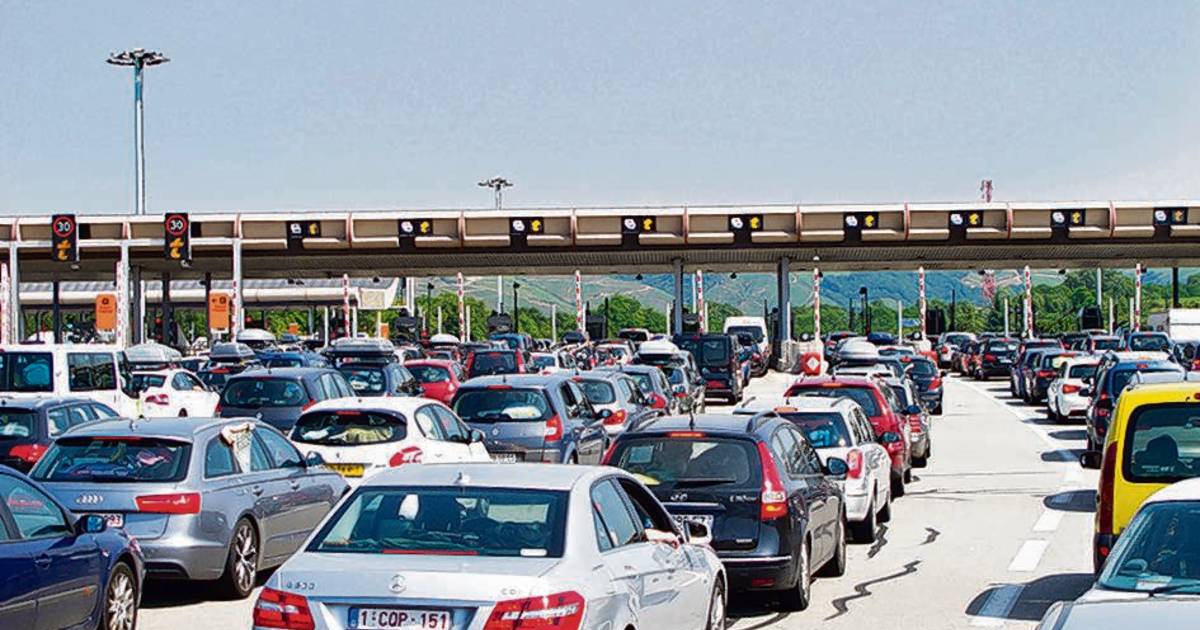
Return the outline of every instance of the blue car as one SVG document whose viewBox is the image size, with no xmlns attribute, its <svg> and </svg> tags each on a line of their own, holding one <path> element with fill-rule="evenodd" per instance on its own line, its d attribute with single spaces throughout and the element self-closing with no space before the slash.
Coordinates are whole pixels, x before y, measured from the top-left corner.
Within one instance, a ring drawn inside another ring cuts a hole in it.
<svg viewBox="0 0 1200 630">
<path fill-rule="evenodd" d="M 122 529 L 110 529 L 102 515 L 74 515 L 37 484 L 13 469 L 0 464 L 0 578 L 0 628 L 67 628 L 117 630 L 131 630 L 136 624 L 144 574 L 143 558 L 137 543 Z"/>
</svg>

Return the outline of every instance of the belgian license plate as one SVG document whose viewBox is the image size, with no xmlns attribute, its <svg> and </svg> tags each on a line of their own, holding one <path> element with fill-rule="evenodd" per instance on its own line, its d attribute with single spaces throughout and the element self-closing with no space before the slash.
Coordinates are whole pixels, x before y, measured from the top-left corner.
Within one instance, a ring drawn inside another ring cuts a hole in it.
<svg viewBox="0 0 1200 630">
<path fill-rule="evenodd" d="M 683 531 L 687 531 L 687 526 L 689 522 L 694 522 L 702 524 L 708 528 L 711 533 L 714 516 L 708 515 L 672 515 L 672 517 L 678 527 Z"/>
<path fill-rule="evenodd" d="M 364 464 L 352 464 L 326 463 L 325 465 L 330 469 L 341 474 L 345 477 L 362 477 L 364 474 L 365 468 Z"/>
<path fill-rule="evenodd" d="M 450 611 L 440 610 L 427 610 L 388 608 L 353 608 L 349 609 L 348 627 L 360 630 L 418 629 L 431 630 L 449 630 L 452 626 L 452 617 Z"/>
<path fill-rule="evenodd" d="M 107 527 L 112 528 L 120 528 L 124 526 L 124 515 L 119 513 L 98 513 L 97 515 L 101 517 L 105 520 Z"/>
<path fill-rule="evenodd" d="M 499 453 L 497 454 L 492 454 L 491 457 L 493 462 L 502 463 L 517 463 L 517 455 L 514 453 Z"/>
</svg>

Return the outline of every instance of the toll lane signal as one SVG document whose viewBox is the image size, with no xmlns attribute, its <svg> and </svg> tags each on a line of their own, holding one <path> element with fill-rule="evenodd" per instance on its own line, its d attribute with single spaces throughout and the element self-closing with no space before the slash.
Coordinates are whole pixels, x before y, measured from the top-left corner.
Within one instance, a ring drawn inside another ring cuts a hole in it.
<svg viewBox="0 0 1200 630">
<path fill-rule="evenodd" d="M 167 260 L 181 262 L 191 262 L 192 256 L 190 238 L 190 219 L 187 213 L 178 212 L 167 214 L 164 219 L 164 255 Z"/>
<path fill-rule="evenodd" d="M 1053 210 L 1050 217 L 1051 227 L 1055 229 L 1061 229 L 1071 227 L 1080 227 L 1086 225 L 1086 210 L 1082 209 L 1072 209 L 1070 210 Z"/>
<path fill-rule="evenodd" d="M 728 217 L 728 228 L 730 232 L 739 233 L 759 232 L 763 230 L 764 226 L 764 219 L 762 214 L 747 214 L 745 215 L 732 215 Z"/>
<path fill-rule="evenodd" d="M 55 262 L 74 263 L 79 262 L 78 235 L 78 227 L 75 215 L 71 214 L 58 214 L 51 217 L 52 244 L 52 257 Z"/>
<path fill-rule="evenodd" d="M 1175 208 L 1155 208 L 1153 215 L 1153 224 L 1160 227 L 1164 226 L 1183 225 L 1188 223 L 1188 207 L 1177 207 Z"/>
<path fill-rule="evenodd" d="M 541 217 L 526 217 L 522 218 L 512 218 L 509 222 L 509 232 L 510 236 L 518 236 L 539 235 L 545 233 L 545 220 Z"/>
<path fill-rule="evenodd" d="M 433 228 L 434 226 L 433 220 L 428 218 L 416 218 L 414 219 L 400 219 L 398 223 L 398 234 L 401 239 L 412 239 L 419 236 L 431 236 L 434 232 Z"/>
<path fill-rule="evenodd" d="M 287 222 L 287 239 L 290 241 L 296 241 L 301 242 L 306 238 L 313 238 L 320 237 L 322 233 L 320 221 L 314 220 L 297 220 Z"/>
<path fill-rule="evenodd" d="M 622 234 L 631 234 L 652 233 L 656 231 L 656 217 L 650 216 L 627 216 L 622 219 Z"/>
</svg>

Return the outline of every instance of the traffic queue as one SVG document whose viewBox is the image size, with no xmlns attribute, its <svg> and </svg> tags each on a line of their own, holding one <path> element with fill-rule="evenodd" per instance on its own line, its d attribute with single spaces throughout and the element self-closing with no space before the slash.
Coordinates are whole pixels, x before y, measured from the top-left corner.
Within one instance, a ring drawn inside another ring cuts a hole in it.
<svg viewBox="0 0 1200 630">
<path fill-rule="evenodd" d="M 1051 605 L 1038 628 L 1061 630 L 1143 627 L 1189 627 L 1194 625 L 1194 608 L 1200 589 L 1200 468 L 1200 373 L 1194 358 L 1194 343 L 1154 331 L 1129 331 L 1114 335 L 1100 329 L 1067 334 L 1058 338 L 1024 339 L 963 333 L 942 335 L 938 358 L 963 375 L 985 380 L 1006 368 L 1010 394 L 1028 405 L 1040 407 L 1051 424 L 1072 423 L 1084 425 L 1086 446 L 1078 461 L 1083 467 L 1099 469 L 1091 562 L 1098 579 L 1078 600 Z"/>
<path fill-rule="evenodd" d="M 417 344 L 348 337 L 316 349 L 251 330 L 194 357 L 152 343 L 125 349 L 100 345 L 43 344 L 0 347 L 0 532 L 47 553 L 0 546 L 0 565 L 38 578 L 0 590 L 0 627 L 25 627 L 47 596 L 75 597 L 48 626 L 134 628 L 145 580 L 184 581 L 234 599 L 250 597 L 264 571 L 278 566 L 255 601 L 253 625 L 260 628 L 489 628 L 642 626 L 723 628 L 729 597 L 766 592 L 785 611 L 808 607 L 813 577 L 844 573 L 848 542 L 873 542 L 913 473 L 932 456 L 930 414 L 941 410 L 940 371 L 921 381 L 927 359 L 902 346 L 851 345 L 831 375 L 801 377 L 779 398 L 747 397 L 745 389 L 770 363 L 765 326 L 738 322 L 743 331 L 665 336 L 632 330 L 602 341 L 569 337 L 559 344 L 503 331 L 477 343 L 438 334 Z"/>
</svg>

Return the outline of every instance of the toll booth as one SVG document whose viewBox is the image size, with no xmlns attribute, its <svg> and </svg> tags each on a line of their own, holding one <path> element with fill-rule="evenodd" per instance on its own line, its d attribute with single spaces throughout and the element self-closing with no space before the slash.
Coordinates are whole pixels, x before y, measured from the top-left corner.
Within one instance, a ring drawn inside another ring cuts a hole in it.
<svg viewBox="0 0 1200 630">
<path fill-rule="evenodd" d="M 700 332 L 700 319 L 698 314 L 692 313 L 684 313 L 682 320 L 683 333 L 691 333 L 695 334 Z"/>
<path fill-rule="evenodd" d="M 607 328 L 607 318 L 602 315 L 587 315 L 585 323 L 586 330 L 590 339 L 595 340 L 608 339 Z"/>
<path fill-rule="evenodd" d="M 1095 305 L 1090 305 L 1080 309 L 1078 313 L 1079 329 L 1084 331 L 1088 330 L 1105 329 L 1101 309 Z"/>
<path fill-rule="evenodd" d="M 486 319 L 487 330 L 489 335 L 494 334 L 508 333 L 513 331 L 513 320 L 512 316 L 506 313 L 494 313 Z"/>
<path fill-rule="evenodd" d="M 402 314 L 393 318 L 389 326 L 389 335 L 392 340 L 409 343 L 416 343 L 420 341 L 421 337 L 422 322 L 420 318 L 411 316 L 406 314 Z"/>
<path fill-rule="evenodd" d="M 942 308 L 932 308 L 927 311 L 926 316 L 926 331 L 928 336 L 939 336 L 946 332 L 945 314 Z"/>
</svg>

